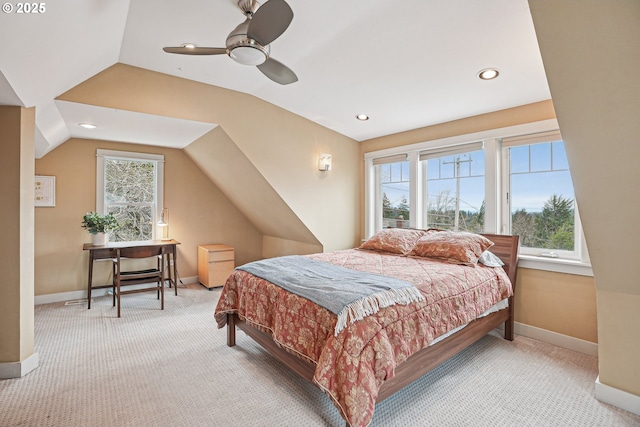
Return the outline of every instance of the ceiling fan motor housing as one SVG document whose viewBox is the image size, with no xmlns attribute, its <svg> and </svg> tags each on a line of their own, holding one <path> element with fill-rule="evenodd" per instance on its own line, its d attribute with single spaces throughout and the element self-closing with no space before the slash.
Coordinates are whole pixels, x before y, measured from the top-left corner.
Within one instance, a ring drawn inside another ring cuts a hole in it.
<svg viewBox="0 0 640 427">
<path fill-rule="evenodd" d="M 228 56 L 238 63 L 245 65 L 258 65 L 262 64 L 269 58 L 270 52 L 270 45 L 263 46 L 255 40 L 248 37 L 247 32 L 250 21 L 249 17 L 242 23 L 237 26 L 229 35 L 226 40 L 226 47 Z"/>
</svg>

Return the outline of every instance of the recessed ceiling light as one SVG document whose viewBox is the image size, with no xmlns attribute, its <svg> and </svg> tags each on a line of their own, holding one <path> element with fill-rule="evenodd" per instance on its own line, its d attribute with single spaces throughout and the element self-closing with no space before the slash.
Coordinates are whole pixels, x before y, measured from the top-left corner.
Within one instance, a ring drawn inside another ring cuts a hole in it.
<svg viewBox="0 0 640 427">
<path fill-rule="evenodd" d="M 491 80 L 496 78 L 499 76 L 499 72 L 497 69 L 493 68 L 487 68 L 489 69 L 484 69 L 480 71 L 477 75 L 479 79 L 486 80 Z"/>
<path fill-rule="evenodd" d="M 358 114 L 356 117 L 358 120 L 363 121 L 369 120 L 369 116 L 365 114 Z"/>
<path fill-rule="evenodd" d="M 79 127 L 80 126 L 86 129 L 93 129 L 97 128 L 97 125 L 90 123 L 79 123 Z"/>
</svg>

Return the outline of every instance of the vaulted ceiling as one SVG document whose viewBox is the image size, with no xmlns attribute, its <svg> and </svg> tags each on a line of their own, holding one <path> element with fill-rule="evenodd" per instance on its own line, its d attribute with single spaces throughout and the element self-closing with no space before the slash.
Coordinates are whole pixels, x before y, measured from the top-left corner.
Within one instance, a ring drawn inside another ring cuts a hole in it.
<svg viewBox="0 0 640 427">
<path fill-rule="evenodd" d="M 91 138 L 170 145 L 181 148 L 213 128 L 217 124 L 193 122 L 60 101 L 55 98 L 117 62 L 251 94 L 358 141 L 420 127 L 549 99 L 550 95 L 527 0 L 411 0 L 400 2 L 373 0 L 364 2 L 287 0 L 295 16 L 284 34 L 271 43 L 271 56 L 295 71 L 300 81 L 285 86 L 272 82 L 254 67 L 237 64 L 226 56 L 190 56 L 166 54 L 161 47 L 193 43 L 202 46 L 224 47 L 226 37 L 244 18 L 235 0 L 61 0 L 46 3 L 42 13 L 20 14 L 16 10 L 0 15 L 0 105 L 36 106 L 36 156 L 40 157 L 71 137 L 88 137 L 78 122 L 94 122 L 100 125 Z M 499 78 L 489 81 L 480 80 L 476 73 L 491 66 L 500 70 Z M 359 121 L 354 117 L 361 112 L 370 116 L 369 121 Z"/>
</svg>

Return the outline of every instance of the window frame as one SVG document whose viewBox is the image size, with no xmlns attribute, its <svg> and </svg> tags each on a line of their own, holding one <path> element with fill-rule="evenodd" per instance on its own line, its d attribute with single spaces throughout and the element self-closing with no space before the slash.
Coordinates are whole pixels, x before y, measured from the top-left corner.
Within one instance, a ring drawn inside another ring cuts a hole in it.
<svg viewBox="0 0 640 427">
<path fill-rule="evenodd" d="M 157 224 L 164 206 L 164 202 L 163 198 L 164 192 L 164 155 L 102 149 L 97 149 L 96 156 L 97 160 L 96 167 L 96 213 L 105 214 L 105 159 L 111 159 L 137 161 L 151 161 L 155 163 L 155 189 L 154 193 L 155 205 L 153 210 L 152 229 L 152 240 L 157 240 L 159 233 Z"/>
<path fill-rule="evenodd" d="M 453 149 L 464 148 L 464 145 L 483 142 L 485 157 L 485 233 L 504 233 L 506 217 L 505 208 L 505 188 L 504 160 L 501 140 L 506 138 L 552 131 L 556 131 L 559 127 L 556 118 L 541 121 L 455 136 L 364 153 L 365 189 L 364 193 L 365 205 L 365 237 L 371 237 L 380 225 L 376 215 L 379 188 L 374 167 L 374 160 L 387 157 L 405 155 L 410 162 L 410 187 L 411 227 L 423 228 L 422 204 L 423 192 L 421 181 L 424 171 L 420 161 L 420 153 L 428 150 Z M 576 217 L 575 232 L 577 259 L 561 258 L 547 258 L 529 254 L 519 254 L 519 266 L 536 269 L 589 276 L 593 276 L 578 211 L 577 203 L 575 203 Z"/>
</svg>

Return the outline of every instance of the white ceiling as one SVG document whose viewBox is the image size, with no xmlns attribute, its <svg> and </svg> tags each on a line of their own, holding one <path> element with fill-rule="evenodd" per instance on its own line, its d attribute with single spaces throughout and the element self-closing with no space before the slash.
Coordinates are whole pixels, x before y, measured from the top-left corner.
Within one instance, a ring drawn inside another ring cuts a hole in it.
<svg viewBox="0 0 640 427">
<path fill-rule="evenodd" d="M 153 145 L 176 148 L 183 148 L 213 129 L 217 125 L 188 120 L 157 116 L 148 114 L 94 106 L 65 101 L 56 100 L 55 104 L 68 126 L 70 133 L 77 138 L 95 139 L 111 141 L 122 141 L 140 144 L 149 144 L 149 132 L 153 132 Z M 82 128 L 81 123 L 99 123 L 99 130 Z"/>
<path fill-rule="evenodd" d="M 285 33 L 271 44 L 271 56 L 294 70 L 300 81 L 284 87 L 271 81 L 254 67 L 239 65 L 226 56 L 186 56 L 163 53 L 162 47 L 190 42 L 202 46 L 224 47 L 226 36 L 244 17 L 233 0 L 61 0 L 46 3 L 42 14 L 1 13 L 0 20 L 0 104 L 36 107 L 36 153 L 38 158 L 72 136 L 156 144 L 161 135 L 183 135 L 174 146 L 182 147 L 212 124 L 158 118 L 152 119 L 143 114 L 117 111 L 122 128 L 116 131 L 111 125 L 86 134 L 77 125 L 79 121 L 110 122 L 115 110 L 54 101 L 55 97 L 118 62 L 249 93 L 359 141 L 416 128 L 548 99 L 549 93 L 527 0 L 415 0 L 321 1 L 287 0 L 294 12 L 294 19 Z M 500 69 L 499 79 L 481 82 L 476 72 L 489 67 Z M 372 118 L 364 123 L 354 118 L 364 112 Z M 163 126 L 147 126 L 145 120 L 161 120 Z"/>
</svg>

